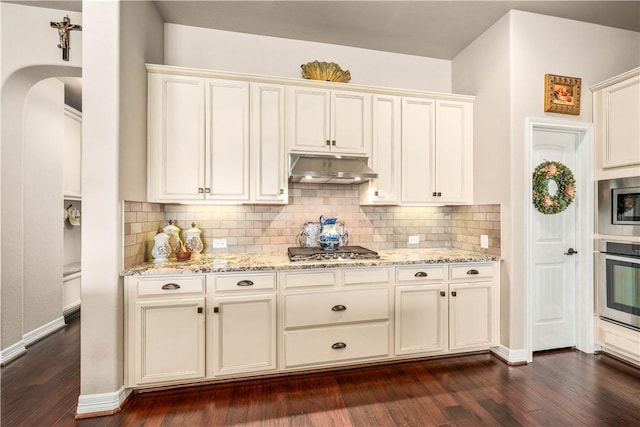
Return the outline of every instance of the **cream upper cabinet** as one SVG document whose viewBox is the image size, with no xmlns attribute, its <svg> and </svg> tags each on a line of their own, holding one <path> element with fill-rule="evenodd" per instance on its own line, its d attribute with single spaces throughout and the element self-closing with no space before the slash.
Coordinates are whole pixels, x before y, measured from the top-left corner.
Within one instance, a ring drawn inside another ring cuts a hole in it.
<svg viewBox="0 0 640 427">
<path fill-rule="evenodd" d="M 205 183 L 204 192 L 205 200 L 228 201 L 249 201 L 249 82 L 206 78 L 205 83 L 206 90 L 205 103 L 206 118 L 205 125 L 205 150 L 206 154 L 205 169 Z"/>
<path fill-rule="evenodd" d="M 148 102 L 148 199 L 152 202 L 173 202 L 202 200 L 227 201 L 249 201 L 249 86 L 248 82 L 168 74 L 150 73 L 148 79 L 149 89 Z"/>
<path fill-rule="evenodd" d="M 637 176 L 640 172 L 640 68 L 637 68 L 591 87 L 593 92 L 595 133 L 596 137 L 596 179 L 607 179 Z"/>
<path fill-rule="evenodd" d="M 437 202 L 450 203 L 470 204 L 472 198 L 473 166 L 473 157 L 472 153 L 473 143 L 473 104 L 466 102 L 449 101 L 439 100 L 436 105 L 435 189 Z"/>
<path fill-rule="evenodd" d="M 360 205 L 383 205 L 396 204 L 400 203 L 401 176 L 401 98 L 397 96 L 373 94 L 372 99 L 372 145 L 371 168 L 378 173 L 378 178 L 361 184 L 360 193 Z"/>
<path fill-rule="evenodd" d="M 472 129 L 473 105 L 469 102 L 404 97 L 402 101 L 402 181 L 401 202 L 407 204 L 438 203 L 449 203 L 454 204 L 471 203 L 472 191 Z"/>
<path fill-rule="evenodd" d="M 367 93 L 292 86 L 287 86 L 287 143 L 289 150 L 298 152 L 348 154 L 353 155 L 369 156 L 371 151 L 371 95 Z"/>
<path fill-rule="evenodd" d="M 149 202 L 174 202 L 188 200 L 203 200 L 203 193 L 199 193 L 198 188 L 204 188 L 205 166 L 205 124 L 204 79 L 199 77 L 156 74 L 151 72 L 148 76 L 148 198 Z"/>
<path fill-rule="evenodd" d="M 65 105 L 64 112 L 64 135 L 63 158 L 63 194 L 65 199 L 81 199 L 81 164 L 82 142 L 82 113 L 70 107 Z"/>
<path fill-rule="evenodd" d="M 288 177 L 287 156 L 284 135 L 284 126 L 285 86 L 262 83 L 251 83 L 251 171 L 250 175 L 251 185 L 251 201 L 257 203 L 284 204 L 288 203 Z"/>
</svg>

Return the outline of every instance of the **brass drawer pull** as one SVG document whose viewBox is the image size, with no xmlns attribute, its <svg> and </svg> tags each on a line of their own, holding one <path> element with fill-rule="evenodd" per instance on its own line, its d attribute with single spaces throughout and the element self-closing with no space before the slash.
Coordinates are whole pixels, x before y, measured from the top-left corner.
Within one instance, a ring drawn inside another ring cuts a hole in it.
<svg viewBox="0 0 640 427">
<path fill-rule="evenodd" d="M 246 287 L 255 285 L 254 284 L 254 282 L 250 280 L 242 280 L 237 283 L 237 286 Z"/>
<path fill-rule="evenodd" d="M 342 342 L 338 342 L 336 343 L 335 343 L 331 346 L 332 348 L 337 350 L 339 349 L 343 349 L 347 347 L 348 346 L 344 343 Z"/>
<path fill-rule="evenodd" d="M 478 275 L 479 273 L 480 272 L 476 269 L 471 269 L 467 271 L 467 274 L 470 275 Z"/>
<path fill-rule="evenodd" d="M 444 291 L 440 291 L 440 295 L 441 297 L 445 297 L 446 296 L 446 292 Z"/>
<path fill-rule="evenodd" d="M 453 297 L 456 297 L 457 296 L 457 292 L 456 291 L 452 291 L 451 293 Z"/>
<path fill-rule="evenodd" d="M 423 271 L 419 271 L 414 274 L 414 277 L 427 277 L 428 275 L 429 274 Z"/>
<path fill-rule="evenodd" d="M 180 285 L 179 285 L 175 283 L 168 283 L 164 285 L 163 285 L 161 289 L 164 290 L 175 290 L 180 289 Z"/>
<path fill-rule="evenodd" d="M 335 312 L 344 311 L 346 311 L 346 306 L 342 305 L 336 305 L 332 307 L 331 310 Z"/>
</svg>

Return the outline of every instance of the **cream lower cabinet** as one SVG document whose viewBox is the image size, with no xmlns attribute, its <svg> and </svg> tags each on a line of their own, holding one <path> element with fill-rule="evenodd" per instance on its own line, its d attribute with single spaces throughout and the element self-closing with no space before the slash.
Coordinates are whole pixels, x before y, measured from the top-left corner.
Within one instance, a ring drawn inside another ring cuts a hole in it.
<svg viewBox="0 0 640 427">
<path fill-rule="evenodd" d="M 446 286 L 446 266 L 442 265 L 437 266 L 418 266 L 396 267 L 395 303 L 395 355 L 405 355 L 446 351 L 448 347 L 448 308 Z"/>
<path fill-rule="evenodd" d="M 499 261 L 462 264 L 435 264 L 371 267 L 352 267 L 255 272 L 251 271 L 169 276 L 125 276 L 125 386 L 130 387 L 148 387 L 181 384 L 353 365 L 378 361 L 485 350 L 497 343 L 499 332 Z"/>
<path fill-rule="evenodd" d="M 215 377 L 229 375 L 234 376 L 275 370 L 277 366 L 276 349 L 276 280 L 275 273 L 238 273 L 208 276 L 207 303 L 208 307 L 207 342 L 207 377 Z"/>
<path fill-rule="evenodd" d="M 126 387 L 131 387 L 193 381 L 205 378 L 205 314 L 204 275 L 185 278 L 168 277 L 142 278 L 126 277 L 125 344 L 126 363 L 125 376 Z"/>
<path fill-rule="evenodd" d="M 498 344 L 499 335 L 499 262 L 485 264 L 473 264 L 449 265 L 449 349 L 453 351 L 468 351 L 486 349 L 491 346 Z"/>
<path fill-rule="evenodd" d="M 499 263 L 491 263 L 455 265 L 396 267 L 395 308 L 395 354 L 399 356 L 404 355 L 481 350 L 485 350 L 496 343 L 499 338 L 498 322 L 499 310 Z"/>
<path fill-rule="evenodd" d="M 388 288 L 390 272 L 390 268 L 367 268 L 360 269 L 314 270 L 285 272 L 281 273 L 284 288 L 282 318 L 283 326 L 283 369 L 295 369 L 347 364 L 385 358 L 390 355 L 390 313 Z"/>
</svg>

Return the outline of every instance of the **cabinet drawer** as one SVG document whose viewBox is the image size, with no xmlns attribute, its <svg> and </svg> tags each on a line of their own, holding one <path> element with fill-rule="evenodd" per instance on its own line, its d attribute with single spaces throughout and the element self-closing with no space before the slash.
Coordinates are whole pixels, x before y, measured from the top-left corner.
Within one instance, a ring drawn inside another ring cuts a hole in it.
<svg viewBox="0 0 640 427">
<path fill-rule="evenodd" d="M 196 277 L 169 277 L 148 279 L 144 278 L 139 279 L 137 283 L 137 296 L 167 295 L 186 294 L 203 294 L 205 290 L 205 276 L 198 276 Z"/>
<path fill-rule="evenodd" d="M 373 320 L 389 319 L 388 289 L 384 289 L 374 289 L 306 294 L 290 295 L 285 296 L 285 318 L 284 322 L 286 328 L 333 324 Z"/>
<path fill-rule="evenodd" d="M 249 291 L 257 289 L 275 289 L 276 285 L 275 273 L 266 273 L 264 274 L 238 274 L 223 276 L 215 276 L 215 289 L 219 291 Z"/>
<path fill-rule="evenodd" d="M 368 284 L 389 283 L 389 268 L 369 268 L 365 269 L 343 269 L 343 282 L 345 285 L 358 284 Z"/>
<path fill-rule="evenodd" d="M 389 326 L 388 322 L 374 324 L 343 326 L 301 331 L 285 332 L 285 366 L 288 367 L 345 361 L 359 359 L 389 356 Z"/>
<path fill-rule="evenodd" d="M 337 284 L 336 271 L 334 270 L 323 270 L 319 271 L 288 272 L 283 274 L 283 283 L 285 288 L 309 287 L 318 286 L 333 286 Z"/>
<path fill-rule="evenodd" d="M 450 276 L 451 280 L 462 279 L 492 278 L 494 273 L 494 269 L 492 264 L 466 264 L 462 265 L 450 265 Z"/>
<path fill-rule="evenodd" d="M 431 281 L 443 281 L 445 274 L 445 265 L 435 265 L 433 266 L 422 266 L 400 267 L 396 267 L 396 281 L 399 283 L 407 283 Z"/>
</svg>

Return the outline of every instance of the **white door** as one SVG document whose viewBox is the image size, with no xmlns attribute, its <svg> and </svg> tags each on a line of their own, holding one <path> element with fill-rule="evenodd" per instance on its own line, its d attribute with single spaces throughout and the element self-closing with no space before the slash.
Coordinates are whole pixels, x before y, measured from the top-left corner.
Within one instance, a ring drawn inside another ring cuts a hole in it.
<svg viewBox="0 0 640 427">
<path fill-rule="evenodd" d="M 531 212 L 532 296 L 532 352 L 557 348 L 572 347 L 576 345 L 576 261 L 587 252 L 583 248 L 576 248 L 576 230 L 577 218 L 576 201 L 565 210 L 557 214 L 549 215 L 539 213 L 531 203 Z M 579 133 L 554 129 L 533 129 L 533 137 L 532 170 L 544 161 L 559 161 L 576 173 L 576 151 Z M 576 175 L 576 186 L 589 185 L 586 181 L 582 183 Z M 570 248 L 579 252 L 569 256 Z M 551 183 L 550 194 L 555 194 Z"/>
</svg>

